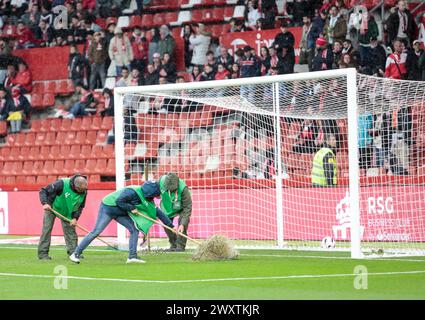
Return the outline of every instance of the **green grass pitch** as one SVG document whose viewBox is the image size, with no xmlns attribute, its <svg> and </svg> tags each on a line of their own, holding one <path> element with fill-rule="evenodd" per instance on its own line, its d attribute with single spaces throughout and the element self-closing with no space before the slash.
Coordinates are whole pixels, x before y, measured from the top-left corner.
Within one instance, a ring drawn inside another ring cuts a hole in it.
<svg viewBox="0 0 425 320">
<path fill-rule="evenodd" d="M 125 265 L 126 252 L 114 251 L 91 247 L 86 252 L 81 264 L 77 265 L 68 260 L 63 247 L 53 247 L 50 254 L 54 260 L 48 261 L 39 261 L 36 257 L 36 247 L 20 245 L 0 245 L 0 300 L 23 299 L 151 299 L 155 300 L 184 299 L 204 300 L 223 299 L 228 300 L 296 299 L 425 299 L 425 257 L 354 260 L 348 258 L 348 253 L 338 252 L 314 252 L 263 250 L 242 250 L 238 260 L 229 261 L 191 262 L 191 252 L 179 253 L 162 253 L 154 252 L 141 254 L 148 263 L 139 265 Z M 66 288 L 56 289 L 54 283 L 64 285 L 63 278 L 54 278 L 65 274 L 54 273 L 58 265 L 60 270 L 66 270 L 68 278 Z M 357 274 L 355 268 L 360 265 L 366 267 L 367 277 Z"/>
</svg>

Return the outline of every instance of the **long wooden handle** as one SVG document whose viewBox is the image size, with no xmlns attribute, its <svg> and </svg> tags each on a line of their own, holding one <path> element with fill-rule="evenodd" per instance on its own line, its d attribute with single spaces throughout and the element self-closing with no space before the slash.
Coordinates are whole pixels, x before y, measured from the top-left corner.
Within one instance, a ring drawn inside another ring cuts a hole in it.
<svg viewBox="0 0 425 320">
<path fill-rule="evenodd" d="M 137 211 L 137 214 L 163 227 L 177 234 L 178 235 L 183 237 L 199 245 L 201 244 L 201 242 L 190 237 L 182 233 L 180 233 L 172 228 L 169 227 L 165 225 L 161 222 L 150 217 L 144 214 L 139 211 Z"/>
<path fill-rule="evenodd" d="M 52 208 L 50 210 L 59 217 L 68 222 L 71 222 L 71 220 L 61 214 Z M 118 250 L 118 248 L 108 243 L 104 240 L 98 236 L 96 238 L 108 246 L 113 248 L 117 250 Z M 76 227 L 86 232 L 86 233 L 90 233 L 91 232 L 82 226 L 78 224 L 76 224 Z"/>
</svg>

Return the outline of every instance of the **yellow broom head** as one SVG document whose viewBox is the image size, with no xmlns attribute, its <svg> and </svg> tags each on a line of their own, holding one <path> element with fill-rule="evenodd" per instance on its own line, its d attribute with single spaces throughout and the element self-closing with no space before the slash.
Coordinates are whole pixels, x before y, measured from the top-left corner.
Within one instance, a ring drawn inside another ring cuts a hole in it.
<svg viewBox="0 0 425 320">
<path fill-rule="evenodd" d="M 192 260 L 197 261 L 225 260 L 236 259 L 239 255 L 239 251 L 235 250 L 232 244 L 226 237 L 219 235 L 214 235 L 209 238 L 204 242 L 195 250 Z"/>
</svg>

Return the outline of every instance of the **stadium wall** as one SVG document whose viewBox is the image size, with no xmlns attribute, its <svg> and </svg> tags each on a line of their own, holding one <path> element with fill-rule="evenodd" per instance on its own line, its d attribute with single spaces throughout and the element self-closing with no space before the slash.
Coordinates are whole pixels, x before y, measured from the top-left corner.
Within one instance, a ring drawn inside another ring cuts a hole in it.
<svg viewBox="0 0 425 320">
<path fill-rule="evenodd" d="M 189 234 L 196 238 L 204 238 L 214 234 L 221 234 L 230 238 L 239 239 L 276 240 L 276 226 L 275 201 L 269 196 L 274 192 L 269 188 L 249 189 L 229 188 L 212 194 L 209 189 L 194 189 L 191 196 L 195 199 Z M 364 193 L 368 197 L 362 196 L 360 205 L 362 212 L 361 224 L 362 240 L 371 241 L 425 241 L 425 235 L 422 231 L 425 223 L 425 186 L 372 186 Z M 348 205 L 348 196 L 346 187 L 334 188 L 331 193 L 327 188 L 289 188 L 284 190 L 284 239 L 303 240 L 319 240 L 326 236 L 332 235 L 338 240 L 350 240 L 350 213 Z M 0 192 L 0 234 L 27 235 L 37 235 L 41 232 L 43 212 L 37 191 L 19 191 L 15 192 Z M 90 190 L 80 224 L 90 229 L 94 226 L 99 205 L 103 197 L 114 190 Z M 253 211 L 249 199 L 266 197 L 270 198 L 270 207 L 258 209 L 262 212 Z M 116 236 L 116 225 L 114 221 L 101 235 L 107 236 Z M 165 237 L 163 230 L 155 226 L 151 231 L 152 237 Z M 62 235 L 61 225 L 56 222 L 52 235 Z M 322 205 L 325 198 L 327 205 Z M 79 231 L 80 236 L 85 234 Z"/>
</svg>

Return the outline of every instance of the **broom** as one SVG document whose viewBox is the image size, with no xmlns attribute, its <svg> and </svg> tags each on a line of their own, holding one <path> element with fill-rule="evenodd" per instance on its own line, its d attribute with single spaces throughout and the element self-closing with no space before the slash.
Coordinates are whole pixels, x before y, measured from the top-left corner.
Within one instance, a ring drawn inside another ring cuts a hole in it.
<svg viewBox="0 0 425 320">
<path fill-rule="evenodd" d="M 61 219 L 70 223 L 72 221 L 52 208 L 49 210 L 51 211 Z M 110 244 L 98 236 L 96 238 L 105 244 L 112 249 L 120 251 L 120 249 L 116 246 Z M 82 230 L 87 233 L 90 233 L 90 231 L 78 224 L 76 224 L 76 227 Z"/>
<path fill-rule="evenodd" d="M 179 236 L 183 237 L 197 244 L 198 248 L 196 249 L 192 258 L 194 261 L 207 260 L 217 260 L 236 259 L 239 254 L 233 247 L 229 240 L 223 236 L 215 235 L 209 238 L 205 242 L 201 242 L 190 237 L 172 228 L 165 225 L 161 222 L 146 215 L 138 211 L 137 212 L 138 215 L 143 217 L 150 221 L 163 227 L 175 233 Z"/>
</svg>

